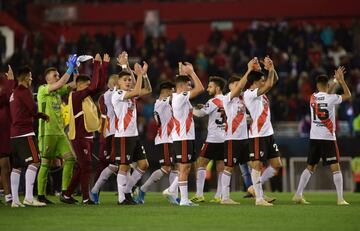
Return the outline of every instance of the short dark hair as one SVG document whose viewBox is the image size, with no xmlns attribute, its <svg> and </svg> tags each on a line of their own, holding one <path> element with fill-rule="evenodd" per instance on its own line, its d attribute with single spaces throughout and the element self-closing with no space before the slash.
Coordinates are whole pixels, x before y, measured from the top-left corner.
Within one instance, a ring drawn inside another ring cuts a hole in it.
<svg viewBox="0 0 360 231">
<path fill-rule="evenodd" d="M 82 82 L 91 81 L 91 79 L 88 75 L 80 74 L 76 79 L 76 83 Z"/>
<path fill-rule="evenodd" d="M 17 80 L 21 80 L 27 76 L 31 72 L 31 68 L 28 66 L 24 66 L 20 68 L 19 67 L 18 73 L 16 77 Z"/>
<path fill-rule="evenodd" d="M 249 85 L 251 85 L 255 82 L 260 80 L 264 75 L 265 77 L 265 74 L 263 72 L 259 71 L 252 71 L 248 74 L 247 81 Z"/>
<path fill-rule="evenodd" d="M 315 83 L 318 84 L 323 85 L 321 86 L 326 86 L 328 84 L 329 78 L 327 75 L 323 74 L 319 75 L 316 77 Z"/>
<path fill-rule="evenodd" d="M 209 82 L 213 82 L 214 83 L 219 87 L 220 87 L 221 92 L 224 89 L 226 82 L 223 78 L 216 76 L 210 76 L 209 81 Z"/>
<path fill-rule="evenodd" d="M 165 82 L 161 82 L 159 86 L 159 90 L 161 93 L 161 90 L 166 89 L 171 89 L 175 87 L 175 84 L 173 82 L 169 81 L 163 81 Z"/>
<path fill-rule="evenodd" d="M 228 81 L 228 85 L 230 85 L 232 83 L 240 80 L 240 77 L 236 75 L 232 75 L 229 79 Z"/>
<path fill-rule="evenodd" d="M 178 75 L 177 77 L 176 75 L 175 84 L 184 83 L 186 83 L 192 80 L 188 77 L 190 76 L 184 75 Z"/>
<path fill-rule="evenodd" d="M 50 72 L 55 71 L 56 73 L 57 69 L 54 67 L 50 67 L 46 69 L 44 73 L 44 76 L 47 76 Z"/>
<path fill-rule="evenodd" d="M 131 73 L 129 71 L 123 70 L 118 74 L 119 78 L 121 78 L 125 76 L 131 76 Z"/>
</svg>

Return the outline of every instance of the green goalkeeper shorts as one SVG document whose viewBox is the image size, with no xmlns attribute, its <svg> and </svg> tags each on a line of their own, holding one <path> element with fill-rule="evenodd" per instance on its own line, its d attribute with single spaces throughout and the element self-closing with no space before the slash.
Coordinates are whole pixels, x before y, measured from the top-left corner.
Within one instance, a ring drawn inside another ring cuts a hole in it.
<svg viewBox="0 0 360 231">
<path fill-rule="evenodd" d="M 40 136 L 39 139 L 39 148 L 41 157 L 47 159 L 53 159 L 57 157 L 61 157 L 65 154 L 68 153 L 72 153 L 72 148 L 70 143 L 67 137 L 65 136 L 50 135 L 46 136 Z"/>
</svg>

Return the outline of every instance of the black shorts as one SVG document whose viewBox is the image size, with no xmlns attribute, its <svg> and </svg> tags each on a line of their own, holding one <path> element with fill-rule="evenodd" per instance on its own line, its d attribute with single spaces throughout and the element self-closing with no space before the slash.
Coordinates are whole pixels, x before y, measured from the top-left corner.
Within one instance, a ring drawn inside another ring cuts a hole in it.
<svg viewBox="0 0 360 231">
<path fill-rule="evenodd" d="M 155 145 L 156 152 L 159 153 L 160 153 L 161 158 L 159 161 L 159 163 L 163 166 L 169 166 L 173 165 L 176 161 L 175 162 L 175 157 L 173 149 L 173 144 L 171 143 L 163 143 L 161 144 Z"/>
<path fill-rule="evenodd" d="M 195 151 L 194 144 L 194 140 L 183 140 L 181 141 L 174 141 L 173 144 L 174 150 L 176 157 L 176 161 L 179 163 L 185 164 L 187 163 L 191 163 L 194 161 L 195 157 Z"/>
<path fill-rule="evenodd" d="M 11 159 L 12 167 L 15 168 L 25 167 L 33 163 L 38 163 L 40 162 L 38 149 L 36 137 L 34 136 L 27 136 L 25 137 L 11 138 L 11 149 L 12 147 Z"/>
<path fill-rule="evenodd" d="M 111 151 L 113 152 L 111 156 L 111 162 L 115 163 L 119 163 L 121 165 L 128 165 L 134 162 L 141 160 L 146 159 L 146 152 L 144 146 L 140 144 L 140 141 L 138 137 L 115 137 L 114 146 L 115 148 Z"/>
<path fill-rule="evenodd" d="M 251 161 L 259 160 L 263 162 L 265 162 L 265 161 L 273 158 L 280 157 L 280 152 L 277 145 L 274 140 L 273 135 L 264 137 L 249 138 L 249 148 L 250 154 L 249 152 L 249 157 Z"/>
<path fill-rule="evenodd" d="M 230 167 L 235 167 L 233 166 L 239 163 L 242 164 L 249 162 L 248 156 L 249 150 L 248 141 L 247 139 L 245 140 L 226 140 L 225 143 L 224 148 L 225 146 L 224 162 L 225 166 Z"/>
<path fill-rule="evenodd" d="M 310 139 L 310 151 L 308 157 L 307 163 L 310 165 L 317 165 L 320 160 L 321 157 L 323 161 L 323 165 L 328 165 L 332 164 L 337 163 L 340 161 L 340 156 L 337 141 L 327 140 L 320 140 Z"/>
<path fill-rule="evenodd" d="M 224 143 L 211 143 L 205 142 L 201 148 L 199 156 L 202 157 L 212 160 L 218 161 L 219 160 L 224 160 Z"/>
<path fill-rule="evenodd" d="M 106 161 L 110 161 L 111 159 L 115 159 L 116 158 L 112 156 L 113 154 L 114 156 L 115 152 L 113 152 L 113 150 L 115 146 L 115 137 L 114 135 L 110 135 L 105 138 L 105 143 L 104 158 Z"/>
</svg>

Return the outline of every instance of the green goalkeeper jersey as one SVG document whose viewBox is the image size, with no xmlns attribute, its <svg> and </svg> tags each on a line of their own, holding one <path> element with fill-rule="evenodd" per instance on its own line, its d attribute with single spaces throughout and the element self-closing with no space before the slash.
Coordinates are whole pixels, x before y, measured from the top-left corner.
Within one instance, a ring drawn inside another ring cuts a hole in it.
<svg viewBox="0 0 360 231">
<path fill-rule="evenodd" d="M 37 96 L 38 106 L 38 111 L 47 114 L 49 117 L 49 123 L 43 120 L 39 120 L 39 136 L 52 135 L 65 135 L 64 128 L 64 123 L 61 111 L 61 104 L 62 100 L 61 97 L 66 94 L 70 93 L 70 88 L 66 85 L 62 87 L 55 91 L 49 92 L 49 86 L 50 85 L 46 84 L 39 87 Z"/>
</svg>

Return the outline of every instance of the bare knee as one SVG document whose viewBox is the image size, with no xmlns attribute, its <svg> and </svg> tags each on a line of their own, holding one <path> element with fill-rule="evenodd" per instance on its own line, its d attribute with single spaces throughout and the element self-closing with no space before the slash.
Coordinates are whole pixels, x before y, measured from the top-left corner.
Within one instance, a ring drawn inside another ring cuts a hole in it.
<svg viewBox="0 0 360 231">
<path fill-rule="evenodd" d="M 149 166 L 149 164 L 147 160 L 145 159 L 143 160 L 141 160 L 137 161 L 137 167 L 143 171 L 146 171 Z"/>
</svg>

